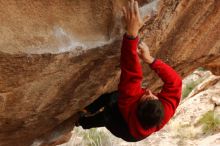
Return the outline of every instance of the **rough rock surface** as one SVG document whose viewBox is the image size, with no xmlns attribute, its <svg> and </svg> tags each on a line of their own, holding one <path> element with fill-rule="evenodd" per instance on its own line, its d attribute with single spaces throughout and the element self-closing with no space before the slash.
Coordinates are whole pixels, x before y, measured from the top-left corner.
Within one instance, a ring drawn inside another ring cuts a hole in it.
<svg viewBox="0 0 220 146">
<path fill-rule="evenodd" d="M 41 143 L 52 143 L 63 134 L 68 133 L 72 128 L 77 117 L 77 111 L 89 103 L 102 93 L 116 89 L 118 81 L 119 73 L 120 35 L 123 31 L 120 28 L 120 8 L 127 0 L 108 0 L 104 1 L 100 0 L 57 0 L 53 1 L 45 0 L 32 1 L 28 0 L 0 0 L 0 102 L 0 146 L 24 146 L 34 144 L 38 145 Z M 199 1 L 195 0 L 161 0 L 158 14 L 147 20 L 146 24 L 142 30 L 141 37 L 152 49 L 153 54 L 157 57 L 162 59 L 172 66 L 184 77 L 197 67 L 204 66 L 213 62 L 220 57 L 220 1 L 216 0 Z M 160 89 L 161 83 L 147 67 L 145 71 L 147 81 L 144 85 L 149 86 L 153 89 Z M 141 0 L 141 5 L 144 5 L 147 1 Z"/>
<path fill-rule="evenodd" d="M 210 70 L 216 75 L 220 75 L 220 58 L 219 58 L 214 61 L 204 66 L 206 68 Z"/>
</svg>

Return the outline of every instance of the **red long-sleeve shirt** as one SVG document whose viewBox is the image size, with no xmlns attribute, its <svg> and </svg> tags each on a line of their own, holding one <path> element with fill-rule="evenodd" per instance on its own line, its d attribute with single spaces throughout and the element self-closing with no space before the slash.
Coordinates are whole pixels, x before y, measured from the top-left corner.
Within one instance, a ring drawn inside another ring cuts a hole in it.
<svg viewBox="0 0 220 146">
<path fill-rule="evenodd" d="M 147 129 L 143 129 L 137 117 L 137 107 L 139 100 L 146 91 L 141 86 L 143 76 L 142 73 L 142 68 L 137 53 L 138 41 L 138 37 L 133 40 L 129 39 L 124 35 L 121 51 L 121 73 L 120 82 L 118 87 L 119 93 L 118 103 L 119 109 L 128 125 L 130 133 L 134 138 L 138 139 L 142 139 L 150 135 L 150 134 L 159 130 L 167 123 L 174 114 L 177 107 L 180 101 L 181 96 L 182 82 L 181 77 L 169 66 L 162 61 L 158 59 L 152 64 L 150 66 L 158 75 L 164 83 L 163 87 L 160 93 L 156 94 L 156 95 L 162 103 L 164 107 L 164 117 L 160 125 L 160 126 L 155 127 Z"/>
</svg>

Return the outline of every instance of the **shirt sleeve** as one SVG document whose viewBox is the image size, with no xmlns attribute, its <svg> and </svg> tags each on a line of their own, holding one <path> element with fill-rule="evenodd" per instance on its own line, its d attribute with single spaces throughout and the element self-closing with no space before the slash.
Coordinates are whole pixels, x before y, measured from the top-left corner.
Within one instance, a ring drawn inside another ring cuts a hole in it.
<svg viewBox="0 0 220 146">
<path fill-rule="evenodd" d="M 178 75 L 174 69 L 162 61 L 163 60 L 156 59 L 156 61 L 152 64 L 150 66 L 158 75 L 162 80 L 164 83 L 164 84 L 161 91 L 158 95 L 159 99 L 162 103 L 164 107 L 164 118 L 161 123 L 157 130 L 161 129 L 170 119 L 174 114 L 176 109 L 179 104 L 181 98 L 182 86 L 182 80 L 180 76 Z"/>
<path fill-rule="evenodd" d="M 141 85 L 143 77 L 142 68 L 137 52 L 137 50 L 139 38 L 131 39 L 127 38 L 125 34 L 123 39 L 121 51 L 121 56 L 120 61 L 121 71 L 120 82 L 118 86 L 119 93 L 118 104 L 123 116 L 124 116 L 125 120 L 128 120 L 131 107 L 132 103 L 135 103 L 143 93 L 143 88 L 142 90 Z"/>
</svg>

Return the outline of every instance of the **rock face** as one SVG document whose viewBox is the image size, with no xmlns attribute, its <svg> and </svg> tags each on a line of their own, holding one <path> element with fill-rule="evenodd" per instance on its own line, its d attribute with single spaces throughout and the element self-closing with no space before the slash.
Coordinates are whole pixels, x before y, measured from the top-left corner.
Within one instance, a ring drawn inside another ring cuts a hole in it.
<svg viewBox="0 0 220 146">
<path fill-rule="evenodd" d="M 209 69 L 210 70 L 216 75 L 220 75 L 220 58 L 219 58 L 214 61 L 206 65 L 205 64 L 205 68 Z"/>
<path fill-rule="evenodd" d="M 144 33 L 145 39 L 149 46 L 154 49 L 152 50 L 158 58 L 161 58 L 165 61 L 170 64 L 184 77 L 198 67 L 202 67 L 215 61 L 219 58 L 220 50 L 220 46 L 219 41 L 220 35 L 219 31 L 220 23 L 219 19 L 220 15 L 220 2 L 214 0 L 202 1 L 190 0 L 192 1 L 184 0 L 162 0 L 160 3 L 160 8 L 158 14 L 154 20 L 147 23 L 148 24 L 145 28 L 146 33 Z M 153 85 L 156 81 L 151 79 L 154 77 L 149 77 L 150 81 L 149 84 Z M 209 69 L 216 70 L 216 67 L 220 67 L 215 65 L 215 67 Z M 159 85 L 159 83 L 154 84 Z"/>
<path fill-rule="evenodd" d="M 18 1 L 14 0 L 7 1 L 0 0 L 0 102 L 0 146 L 18 146 L 39 145 L 43 143 L 52 143 L 70 131 L 77 117 L 77 112 L 101 94 L 105 92 L 117 89 L 118 78 L 120 73 L 119 63 L 120 47 L 120 40 L 122 32 L 120 21 L 120 8 L 125 4 L 126 0 L 108 0 L 104 1 L 100 0 L 54 0 L 56 1 L 42 0 L 37 1 L 23 0 Z M 153 54 L 171 65 L 184 77 L 196 68 L 210 64 L 217 60 L 220 56 L 220 1 L 214 0 L 201 1 L 193 0 L 160 0 L 158 14 L 146 20 L 146 23 L 141 32 L 140 36 L 152 49 Z M 161 83 L 147 67 L 145 70 L 146 78 L 144 84 L 156 90 L 160 88 Z M 148 1 L 141 1 L 142 6 Z"/>
</svg>

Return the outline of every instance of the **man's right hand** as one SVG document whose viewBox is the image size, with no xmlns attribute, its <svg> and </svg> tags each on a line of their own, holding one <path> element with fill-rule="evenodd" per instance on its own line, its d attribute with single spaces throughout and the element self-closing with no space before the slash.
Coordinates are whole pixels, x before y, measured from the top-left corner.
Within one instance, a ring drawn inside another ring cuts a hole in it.
<svg viewBox="0 0 220 146">
<path fill-rule="evenodd" d="M 141 42 L 138 47 L 138 54 L 141 59 L 146 63 L 150 64 L 153 63 L 154 59 L 150 54 L 149 47 L 143 42 Z"/>
<path fill-rule="evenodd" d="M 138 36 L 138 32 L 140 28 L 141 28 L 143 24 L 143 20 L 141 18 L 139 11 L 138 2 L 133 0 L 129 0 L 128 5 L 127 7 L 123 7 L 123 12 L 124 18 L 126 25 L 126 27 L 127 35 L 132 37 L 134 38 Z"/>
</svg>

